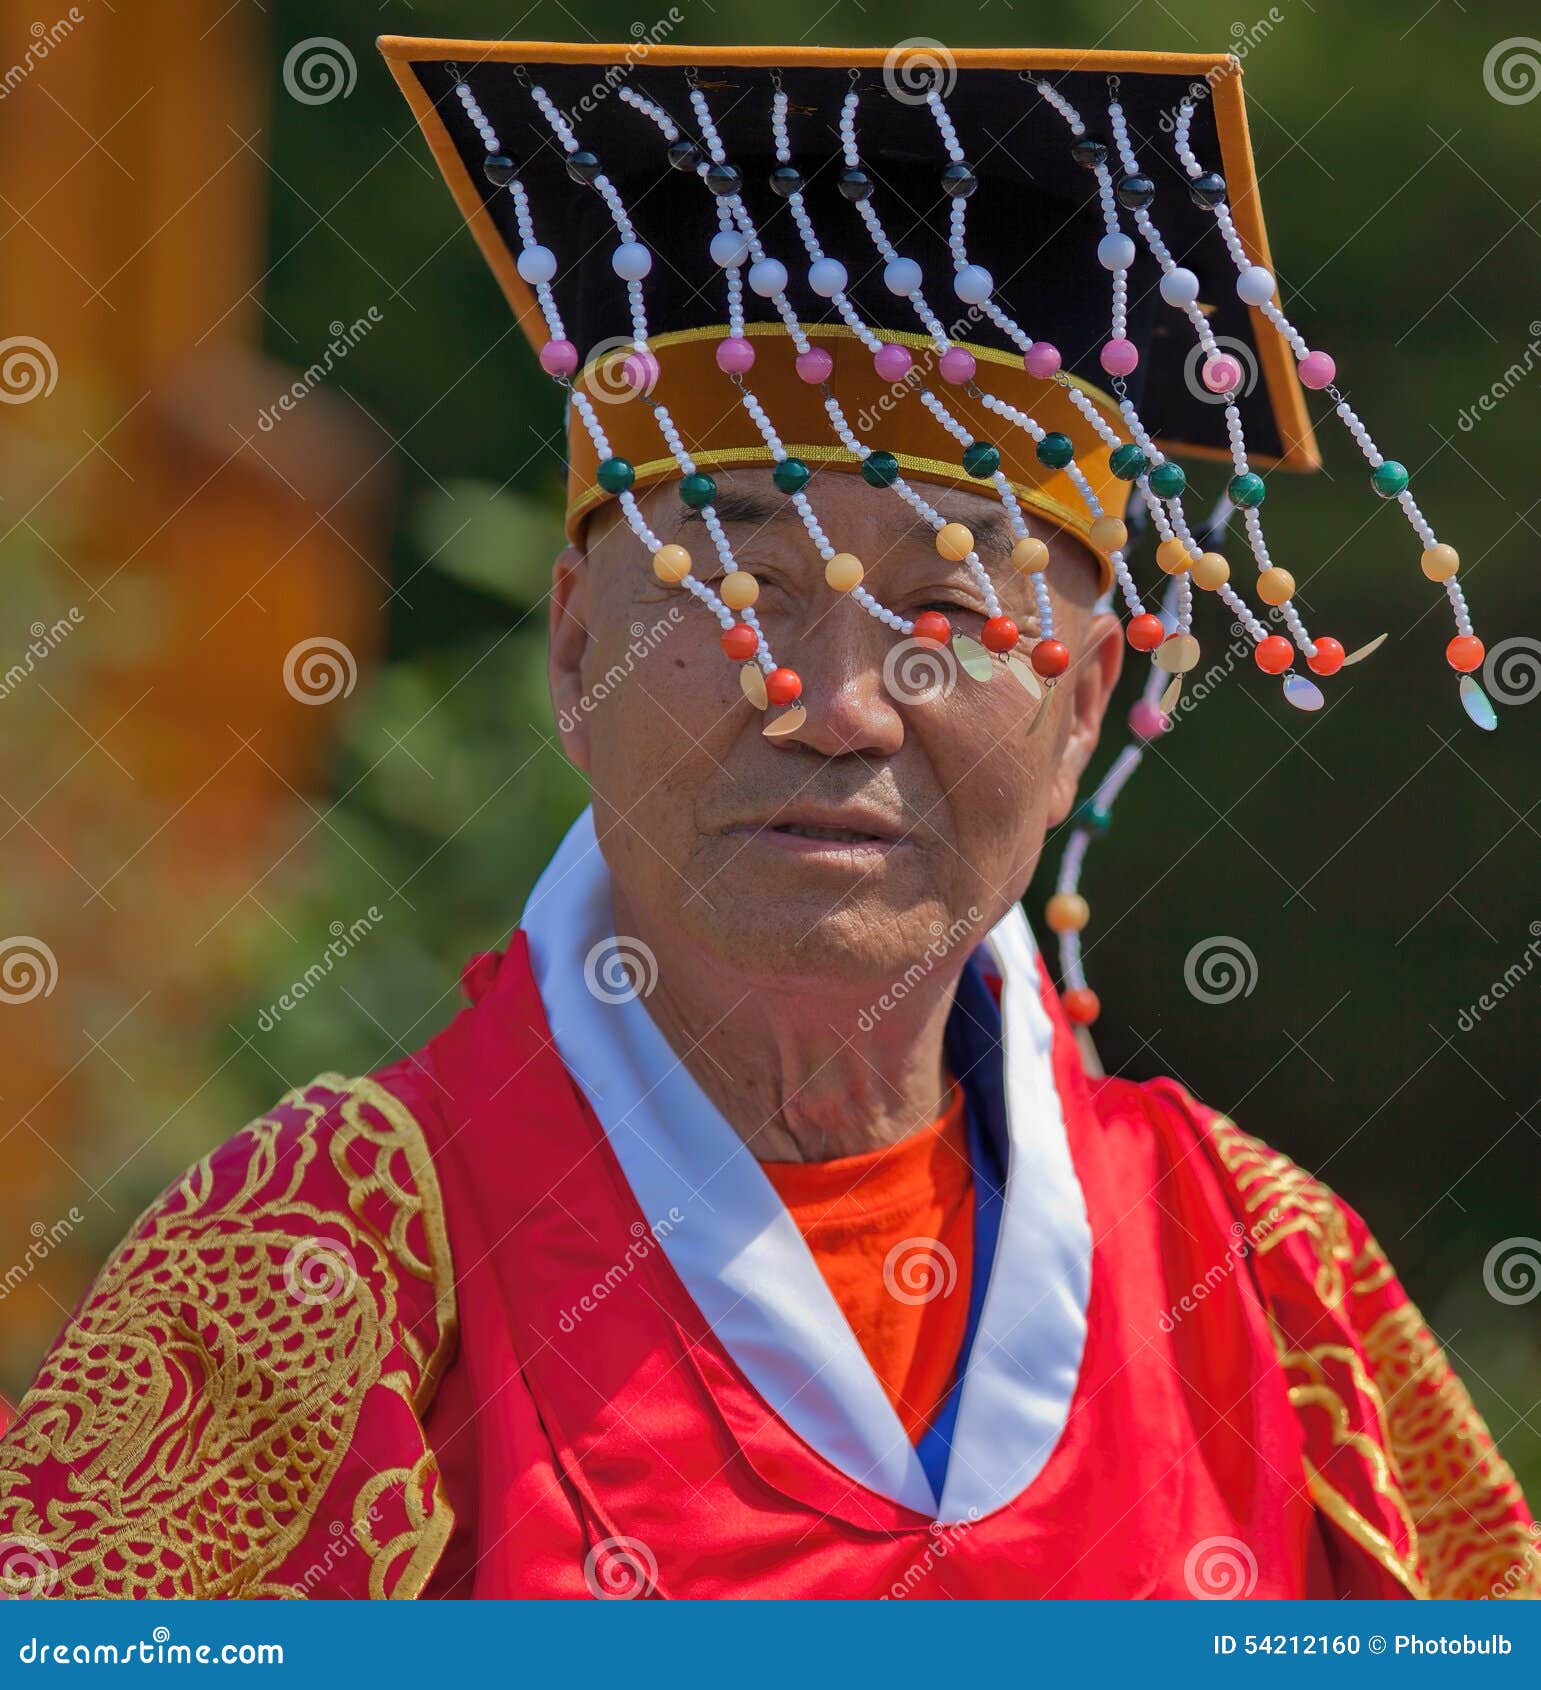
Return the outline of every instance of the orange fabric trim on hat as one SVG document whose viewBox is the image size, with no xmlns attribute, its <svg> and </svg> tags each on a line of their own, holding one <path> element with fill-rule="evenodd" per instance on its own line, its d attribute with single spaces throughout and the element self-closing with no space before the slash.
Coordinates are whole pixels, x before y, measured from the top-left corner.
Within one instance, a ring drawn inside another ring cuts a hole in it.
<svg viewBox="0 0 1541 1690">
<path fill-rule="evenodd" d="M 995 498 L 992 482 L 973 479 L 961 468 L 962 447 L 903 382 L 884 381 L 868 352 L 847 325 L 807 324 L 804 333 L 835 356 L 834 385 L 851 428 L 872 448 L 894 452 L 907 479 L 957 486 Z M 733 385 L 715 365 L 715 346 L 728 331 L 726 325 L 649 338 L 661 372 L 653 393 L 687 431 L 692 459 L 703 469 L 770 465 L 774 460 Z M 758 353 L 750 379 L 789 453 L 819 467 L 858 472 L 861 463 L 835 437 L 818 388 L 796 375 L 794 343 L 782 323 L 745 325 Z M 1064 432 L 1075 446 L 1077 463 L 1107 513 L 1123 516 L 1131 488 L 1108 469 L 1110 452 L 1056 382 L 1029 377 L 1020 361 L 992 348 L 968 345 L 978 360 L 990 363 L 989 390 L 1029 413 L 1047 430 Z M 1086 541 L 1092 516 L 1067 473 L 1040 465 L 1029 435 L 979 404 L 964 388 L 947 388 L 947 407 L 972 434 L 999 447 L 1002 470 L 1025 507 Z M 630 348 L 626 343 L 579 371 L 574 384 L 594 398 L 612 453 L 633 463 L 637 488 L 680 475 L 648 404 L 637 400 L 620 380 L 619 362 Z M 588 515 L 609 496 L 596 484 L 597 452 L 575 409 L 568 417 L 568 537 L 577 543 Z M 884 332 L 885 337 L 911 346 L 921 375 L 936 359 L 929 336 Z M 1115 428 L 1121 420 L 1113 400 L 1088 384 L 1076 383 Z M 1102 591 L 1112 584 L 1111 563 L 1099 557 Z"/>
</svg>

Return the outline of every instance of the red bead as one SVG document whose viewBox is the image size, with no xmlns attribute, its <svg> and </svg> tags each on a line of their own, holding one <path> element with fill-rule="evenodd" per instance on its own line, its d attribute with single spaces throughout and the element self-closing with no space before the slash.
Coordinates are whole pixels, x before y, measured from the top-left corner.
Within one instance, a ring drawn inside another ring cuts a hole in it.
<svg viewBox="0 0 1541 1690">
<path fill-rule="evenodd" d="M 737 624 L 723 631 L 721 638 L 722 649 L 727 657 L 735 661 L 747 661 L 753 657 L 759 646 L 759 639 L 754 629 L 742 624 Z"/>
<path fill-rule="evenodd" d="M 1053 679 L 1063 674 L 1068 667 L 1070 659 L 1068 648 L 1060 641 L 1046 638 L 1035 645 L 1030 655 L 1031 665 L 1037 674 L 1046 679 Z"/>
<path fill-rule="evenodd" d="M 1329 676 L 1338 672 L 1344 663 L 1345 655 L 1344 646 L 1330 635 L 1315 639 L 1315 654 L 1307 659 L 1308 667 L 1315 673 L 1322 676 Z"/>
<path fill-rule="evenodd" d="M 981 640 L 988 650 L 998 654 L 1010 652 L 1019 641 L 1019 630 L 1014 621 L 1004 615 L 987 619 L 981 631 Z"/>
<path fill-rule="evenodd" d="M 1474 635 L 1456 635 L 1448 644 L 1446 650 L 1447 661 L 1454 670 L 1461 673 L 1469 673 L 1477 669 L 1484 661 L 1485 649 L 1483 642 Z"/>
<path fill-rule="evenodd" d="M 1100 1013 L 1100 1001 L 1096 993 L 1087 987 L 1067 989 L 1062 995 L 1062 1005 L 1069 1020 L 1074 1024 L 1088 1026 L 1096 1021 Z"/>
<path fill-rule="evenodd" d="M 940 645 L 946 645 L 952 635 L 948 617 L 937 611 L 926 611 L 913 620 L 913 637 Z"/>
<path fill-rule="evenodd" d="M 1146 652 L 1154 650 L 1164 639 L 1165 632 L 1161 619 L 1154 614 L 1143 613 L 1132 618 L 1127 626 L 1126 635 L 1129 645 L 1137 651 Z"/>
<path fill-rule="evenodd" d="M 779 706 L 793 703 L 801 695 L 802 683 L 795 671 L 784 667 L 778 667 L 765 677 L 767 697 L 770 703 Z"/>
<path fill-rule="evenodd" d="M 1264 638 L 1255 649 L 1254 656 L 1259 669 L 1270 675 L 1280 674 L 1292 664 L 1294 657 L 1294 647 L 1288 639 L 1281 635 L 1271 635 Z"/>
</svg>

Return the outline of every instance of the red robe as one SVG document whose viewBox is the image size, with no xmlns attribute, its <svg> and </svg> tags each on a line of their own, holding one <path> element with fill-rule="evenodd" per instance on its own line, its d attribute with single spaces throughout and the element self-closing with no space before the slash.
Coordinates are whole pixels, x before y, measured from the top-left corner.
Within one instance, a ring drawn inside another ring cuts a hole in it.
<svg viewBox="0 0 1541 1690">
<path fill-rule="evenodd" d="M 1093 1236 L 1087 1342 L 1065 1432 L 1025 1491 L 985 1516 L 943 1526 L 852 1481 L 773 1414 L 706 1323 L 650 1231 L 592 1111 L 556 1055 L 520 934 L 501 959 L 483 959 L 467 976 L 474 1004 L 418 1054 L 364 1081 L 326 1076 L 291 1095 L 197 1166 L 143 1216 L 77 1311 L 0 1445 L 0 1577 L 40 1595 L 213 1596 L 1136 1597 L 1541 1594 L 1532 1517 L 1475 1409 L 1361 1221 L 1324 1187 L 1168 1082 L 1088 1081 L 1050 987 L 1054 1074 Z"/>
</svg>

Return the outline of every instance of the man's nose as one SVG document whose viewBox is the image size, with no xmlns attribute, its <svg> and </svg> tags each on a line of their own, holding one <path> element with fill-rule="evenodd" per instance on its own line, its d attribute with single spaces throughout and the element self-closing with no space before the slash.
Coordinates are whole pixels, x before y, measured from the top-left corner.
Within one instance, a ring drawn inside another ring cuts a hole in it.
<svg viewBox="0 0 1541 1690">
<path fill-rule="evenodd" d="M 905 722 L 883 679 L 884 663 L 898 636 L 872 619 L 856 600 L 843 598 L 804 626 L 792 649 L 781 659 L 798 672 L 804 686 L 799 701 L 807 713 L 803 726 L 775 741 L 781 744 L 796 743 L 828 756 L 856 753 L 892 756 L 903 743 Z"/>
</svg>

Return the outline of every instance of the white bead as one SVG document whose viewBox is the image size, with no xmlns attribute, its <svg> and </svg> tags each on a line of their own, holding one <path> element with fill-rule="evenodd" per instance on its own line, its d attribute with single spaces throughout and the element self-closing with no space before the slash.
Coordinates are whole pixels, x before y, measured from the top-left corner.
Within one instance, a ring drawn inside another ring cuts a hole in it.
<svg viewBox="0 0 1541 1690">
<path fill-rule="evenodd" d="M 555 255 L 550 249 L 541 244 L 521 249 L 516 261 L 517 274 L 527 283 L 535 285 L 551 281 L 556 274 L 557 262 Z"/>
<path fill-rule="evenodd" d="M 845 266 L 837 260 L 827 257 L 816 260 L 811 266 L 808 273 L 809 287 L 819 296 L 830 298 L 846 289 L 848 277 Z"/>
<path fill-rule="evenodd" d="M 720 268 L 732 268 L 743 264 L 748 254 L 748 247 L 744 236 L 736 230 L 723 230 L 712 237 L 709 248 L 710 257 Z"/>
<path fill-rule="evenodd" d="M 954 278 L 954 290 L 958 298 L 965 304 L 983 304 L 993 292 L 993 278 L 990 272 L 982 266 L 970 264 L 957 271 Z"/>
<path fill-rule="evenodd" d="M 613 251 L 611 261 L 612 267 L 617 276 L 628 281 L 638 281 L 650 272 L 652 265 L 651 253 L 639 242 L 623 242 Z"/>
<path fill-rule="evenodd" d="M 897 257 L 886 264 L 883 274 L 884 284 L 888 291 L 898 297 L 907 297 L 919 290 L 923 281 L 920 265 L 910 258 Z"/>
<path fill-rule="evenodd" d="M 1121 233 L 1110 233 L 1100 240 L 1097 251 L 1098 261 L 1106 269 L 1113 271 L 1126 270 L 1134 263 L 1136 251 L 1133 239 Z"/>
<path fill-rule="evenodd" d="M 1261 266 L 1252 265 L 1241 272 L 1237 277 L 1236 290 L 1243 303 L 1259 307 L 1271 303 L 1275 290 L 1275 278 L 1269 270 Z"/>
<path fill-rule="evenodd" d="M 1164 273 L 1159 284 L 1160 292 L 1164 301 L 1173 307 L 1182 307 L 1197 301 L 1200 289 L 1199 279 L 1192 270 L 1182 267 L 1178 267 Z"/>
<path fill-rule="evenodd" d="M 750 289 L 762 298 L 770 298 L 785 291 L 788 279 L 785 267 L 779 260 L 767 258 L 757 262 L 750 267 L 747 278 Z"/>
</svg>

